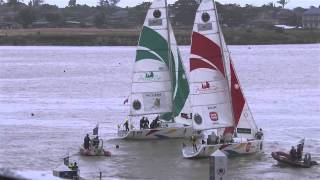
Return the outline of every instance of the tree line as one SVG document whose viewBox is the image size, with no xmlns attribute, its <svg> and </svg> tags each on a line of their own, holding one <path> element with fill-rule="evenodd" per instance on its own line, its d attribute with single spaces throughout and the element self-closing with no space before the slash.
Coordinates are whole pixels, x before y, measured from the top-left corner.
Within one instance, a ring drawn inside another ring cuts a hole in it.
<svg viewBox="0 0 320 180">
<path fill-rule="evenodd" d="M 0 0 L 0 17 L 2 17 L 2 21 L 9 22 L 14 22 L 19 24 L 24 28 L 30 28 L 42 22 L 42 26 L 55 27 L 65 27 L 67 22 L 72 22 L 77 25 L 83 27 L 112 28 L 133 28 L 140 27 L 144 20 L 147 11 L 151 4 L 150 2 L 144 2 L 133 7 L 127 7 L 123 8 L 116 6 L 121 0 L 97 0 L 97 5 L 91 7 L 87 5 L 79 5 L 76 0 L 69 0 L 68 5 L 63 8 L 53 5 L 46 4 L 44 0 L 6 0 L 8 1 Z M 271 2 L 260 7 L 256 7 L 248 4 L 243 7 L 237 4 L 221 4 L 217 2 L 217 6 L 220 18 L 221 24 L 226 27 L 271 27 L 275 24 L 283 24 L 295 26 L 301 26 L 302 13 L 307 9 L 299 7 L 292 10 L 284 9 L 289 0 L 278 0 L 278 5 Z M 194 20 L 194 15 L 199 4 L 198 0 L 179 0 L 169 5 L 170 15 L 173 25 L 182 28 L 191 28 Z"/>
</svg>

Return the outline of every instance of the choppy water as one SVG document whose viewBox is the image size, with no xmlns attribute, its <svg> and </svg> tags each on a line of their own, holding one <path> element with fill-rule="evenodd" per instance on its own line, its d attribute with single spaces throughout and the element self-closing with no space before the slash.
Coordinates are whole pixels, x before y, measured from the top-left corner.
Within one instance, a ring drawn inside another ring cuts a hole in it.
<svg viewBox="0 0 320 180">
<path fill-rule="evenodd" d="M 0 167 L 16 168 L 22 170 L 36 170 L 49 172 L 61 162 L 60 158 L 68 151 L 72 154 L 77 152 L 79 146 L 83 140 L 83 136 L 93 128 L 98 121 L 100 125 L 100 132 L 103 138 L 109 139 L 106 143 L 114 155 L 109 158 L 93 158 L 73 156 L 73 160 L 80 160 L 81 175 L 89 179 L 98 179 L 98 171 L 102 171 L 104 179 L 179 179 L 183 180 L 208 179 L 209 175 L 208 159 L 194 160 L 187 160 L 182 158 L 181 149 L 181 141 L 177 140 L 159 141 L 125 141 L 115 140 L 117 130 L 116 125 L 125 118 L 129 107 L 123 106 L 123 102 L 129 94 L 132 65 L 135 55 L 135 47 L 0 47 Z M 229 159 L 229 179 L 320 179 L 320 166 L 307 169 L 300 169 L 279 167 L 271 157 L 270 152 L 276 150 L 287 150 L 301 138 L 306 137 L 305 151 L 310 152 L 316 160 L 320 161 L 320 44 L 307 45 L 232 46 L 230 46 L 237 71 L 247 99 L 258 125 L 264 129 L 265 139 L 264 153 L 248 156 Z M 182 56 L 187 60 L 189 48 L 182 46 Z M 121 149 L 115 149 L 115 144 L 119 144 Z"/>
</svg>

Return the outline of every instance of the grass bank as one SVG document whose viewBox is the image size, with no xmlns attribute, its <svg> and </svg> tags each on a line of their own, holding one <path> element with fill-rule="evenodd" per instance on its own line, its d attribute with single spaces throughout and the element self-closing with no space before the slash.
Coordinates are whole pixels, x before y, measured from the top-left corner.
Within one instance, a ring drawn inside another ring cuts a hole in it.
<svg viewBox="0 0 320 180">
<path fill-rule="evenodd" d="M 136 46 L 139 37 L 140 29 L 99 29 L 91 28 L 93 29 L 73 28 L 42 28 L 40 29 L 24 29 L 0 30 L 0 45 L 57 45 L 80 46 L 91 46 L 110 45 L 115 46 L 119 45 L 124 46 Z M 223 30 L 228 44 L 233 45 L 260 44 L 295 44 L 316 43 L 320 43 L 320 30 L 305 30 L 301 29 L 293 30 L 275 30 L 255 29 L 235 28 L 237 29 L 225 28 Z M 175 34 L 179 45 L 189 45 L 190 43 L 191 30 L 181 29 L 176 29 Z"/>
</svg>

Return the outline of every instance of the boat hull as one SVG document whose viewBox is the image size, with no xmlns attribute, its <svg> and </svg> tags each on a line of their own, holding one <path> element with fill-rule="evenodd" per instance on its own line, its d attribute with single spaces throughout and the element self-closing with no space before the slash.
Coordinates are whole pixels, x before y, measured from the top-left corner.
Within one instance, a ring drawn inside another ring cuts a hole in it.
<svg viewBox="0 0 320 180">
<path fill-rule="evenodd" d="M 106 150 L 102 148 L 97 148 L 85 149 L 82 145 L 80 148 L 80 154 L 83 156 L 111 156 L 111 152 Z"/>
<path fill-rule="evenodd" d="M 73 170 L 67 167 L 66 165 L 62 164 L 61 165 L 57 167 L 57 168 L 53 170 L 53 176 L 54 176 L 65 179 L 70 179 L 79 178 L 80 180 L 79 173 L 79 169 L 75 170 Z"/>
<path fill-rule="evenodd" d="M 271 155 L 273 158 L 273 159 L 277 160 L 279 164 L 286 165 L 299 168 L 309 168 L 313 166 L 313 165 L 317 165 L 317 162 L 313 161 L 310 161 L 310 163 L 305 163 L 302 161 L 292 161 L 289 154 L 282 152 L 272 152 Z"/>
<path fill-rule="evenodd" d="M 249 140 L 231 143 L 219 144 L 214 144 L 210 145 L 206 144 L 197 145 L 197 151 L 192 147 L 194 146 L 184 146 L 182 150 L 182 151 L 184 158 L 199 158 L 208 157 L 218 149 L 224 152 L 226 155 L 231 156 L 237 156 L 256 153 L 262 151 L 262 147 L 263 141 L 254 139 L 255 140 Z"/>
<path fill-rule="evenodd" d="M 193 130 L 191 126 L 186 126 L 188 127 L 182 127 L 162 128 L 151 129 L 133 130 L 128 131 L 122 130 L 118 130 L 118 136 L 123 139 L 134 140 L 156 139 L 162 139 L 181 138 L 187 138 L 192 136 L 193 132 Z"/>
</svg>

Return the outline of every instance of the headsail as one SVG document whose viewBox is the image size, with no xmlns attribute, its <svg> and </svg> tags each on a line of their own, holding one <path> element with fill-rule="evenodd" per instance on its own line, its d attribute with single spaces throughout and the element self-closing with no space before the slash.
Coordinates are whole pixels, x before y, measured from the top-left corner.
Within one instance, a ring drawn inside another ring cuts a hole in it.
<svg viewBox="0 0 320 180">
<path fill-rule="evenodd" d="M 232 102 L 233 107 L 235 122 L 235 126 L 237 129 L 237 133 L 241 133 L 242 135 L 243 137 L 245 133 L 249 138 L 253 138 L 258 131 L 258 129 L 251 112 L 248 105 L 246 101 L 239 82 L 234 66 L 231 60 L 230 58 L 231 82 L 231 87 L 230 85 Z M 234 128 L 226 128 L 224 132 L 225 133 L 232 133 L 234 132 Z"/>
<path fill-rule="evenodd" d="M 189 122 L 180 117 L 180 114 L 185 111 L 188 113 L 188 104 L 189 86 L 176 41 L 170 24 L 168 21 L 167 15 L 166 0 L 154 0 L 149 10 L 141 32 L 137 50 L 133 76 L 131 100 L 131 116 L 153 115 L 151 114 L 161 115 L 161 119 L 170 120 L 174 118 L 178 121 L 189 124 L 187 123 Z"/>
<path fill-rule="evenodd" d="M 190 94 L 193 114 L 193 125 L 195 129 L 207 129 L 227 127 L 232 127 L 234 124 L 228 82 L 228 72 L 225 65 L 224 56 L 221 46 L 221 40 L 219 27 L 219 23 L 217 20 L 217 14 L 212 0 L 203 0 L 197 11 L 192 35 L 192 39 L 190 63 L 190 82 L 191 90 Z"/>
</svg>

